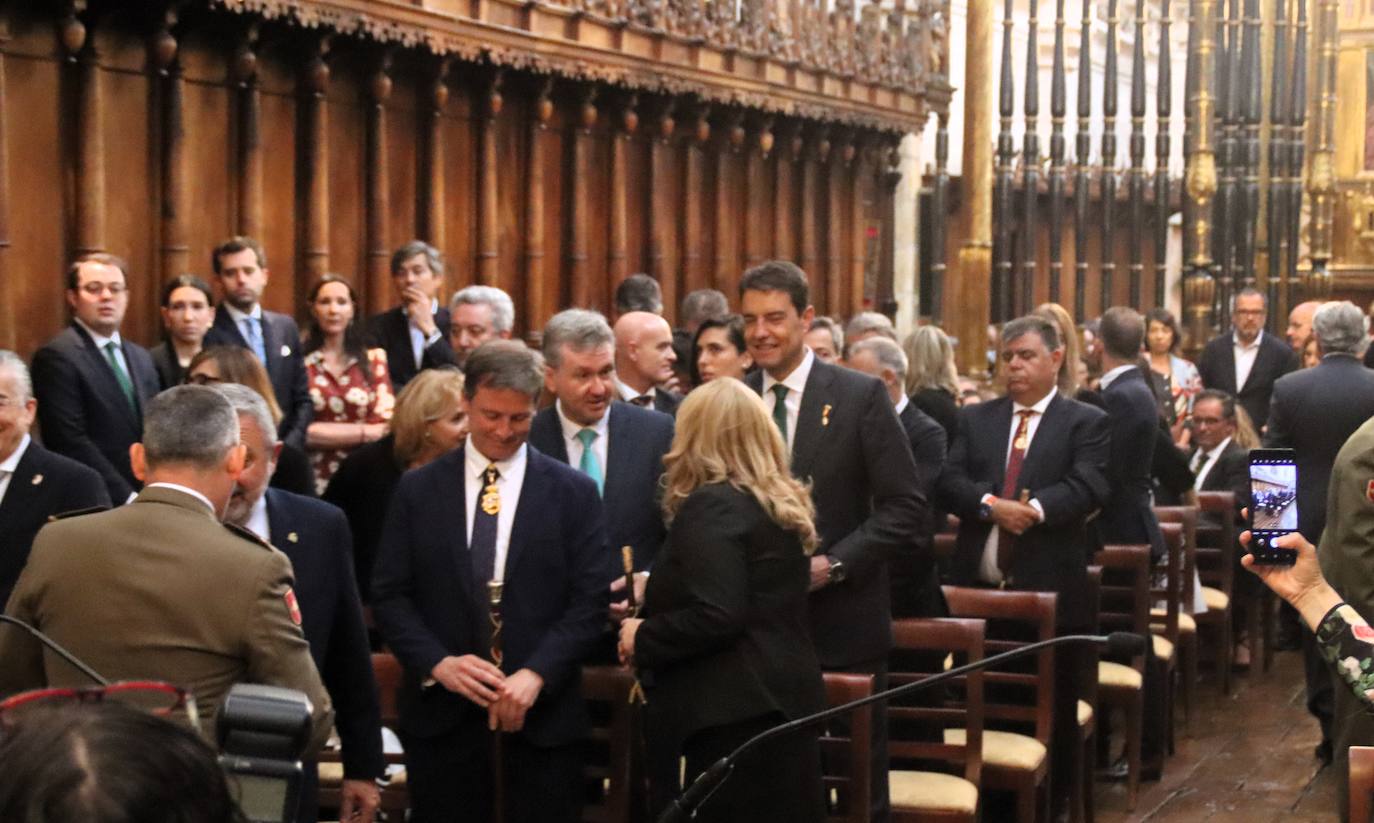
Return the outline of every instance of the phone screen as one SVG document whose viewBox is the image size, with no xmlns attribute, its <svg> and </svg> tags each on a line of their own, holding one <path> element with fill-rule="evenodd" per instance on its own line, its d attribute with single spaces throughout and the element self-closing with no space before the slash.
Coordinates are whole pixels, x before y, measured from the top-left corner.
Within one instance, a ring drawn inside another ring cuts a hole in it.
<svg viewBox="0 0 1374 823">
<path fill-rule="evenodd" d="M 1251 536 L 1250 549 L 1256 563 L 1290 565 L 1296 561 L 1296 550 L 1279 548 L 1272 546 L 1273 539 L 1298 530 L 1297 493 L 1297 471 L 1292 450 L 1282 449 L 1258 449 L 1251 451 L 1249 465 L 1250 485 L 1249 515 Z"/>
</svg>

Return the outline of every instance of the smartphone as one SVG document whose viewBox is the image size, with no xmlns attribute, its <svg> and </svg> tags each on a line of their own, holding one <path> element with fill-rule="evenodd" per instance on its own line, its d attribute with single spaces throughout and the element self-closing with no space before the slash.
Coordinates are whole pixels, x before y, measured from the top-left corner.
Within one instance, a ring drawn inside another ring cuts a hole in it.
<svg viewBox="0 0 1374 823">
<path fill-rule="evenodd" d="M 1290 449 L 1253 449 L 1249 455 L 1250 498 L 1248 507 L 1251 538 L 1249 548 L 1256 564 L 1281 565 L 1294 565 L 1297 555 L 1297 550 L 1274 547 L 1273 542 L 1276 538 L 1297 531 L 1298 526 L 1297 495 L 1297 470 L 1294 451 Z"/>
</svg>

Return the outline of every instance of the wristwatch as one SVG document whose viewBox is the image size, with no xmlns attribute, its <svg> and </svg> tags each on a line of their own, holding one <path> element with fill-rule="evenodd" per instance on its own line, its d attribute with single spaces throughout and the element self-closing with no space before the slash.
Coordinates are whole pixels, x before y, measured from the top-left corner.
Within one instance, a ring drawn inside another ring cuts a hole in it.
<svg viewBox="0 0 1374 823">
<path fill-rule="evenodd" d="M 847 571 L 842 561 L 837 560 L 832 558 L 828 558 L 829 565 L 828 570 L 827 583 L 832 585 L 843 582 L 847 576 Z"/>
<path fill-rule="evenodd" d="M 992 506 L 990 502 L 981 502 L 979 506 L 978 513 L 980 520 L 987 522 L 992 520 L 993 514 Z"/>
</svg>

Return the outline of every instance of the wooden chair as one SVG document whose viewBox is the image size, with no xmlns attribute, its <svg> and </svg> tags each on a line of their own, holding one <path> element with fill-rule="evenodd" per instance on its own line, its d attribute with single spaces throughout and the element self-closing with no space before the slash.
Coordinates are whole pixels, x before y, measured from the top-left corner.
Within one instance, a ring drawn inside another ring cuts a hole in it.
<svg viewBox="0 0 1374 823">
<path fill-rule="evenodd" d="M 1102 569 L 1102 583 L 1100 589 L 1099 625 L 1102 632 L 1123 631 L 1149 636 L 1150 549 L 1148 545 L 1107 546 L 1097 553 L 1095 560 Z M 1098 702 L 1095 709 L 1099 717 L 1104 709 L 1120 708 L 1126 719 L 1126 754 L 1128 765 L 1128 807 L 1133 810 L 1137 802 L 1141 769 L 1141 749 L 1143 713 L 1144 658 L 1138 657 L 1127 662 L 1101 661 L 1098 667 Z"/>
<path fill-rule="evenodd" d="M 1079 759 L 1071 774 L 1071 799 L 1070 816 L 1072 823 L 1094 823 L 1094 769 L 1096 742 L 1097 718 L 1094 707 L 1097 703 L 1097 682 L 1094 678 L 1090 685 L 1090 694 L 1077 701 L 1077 720 L 1080 744 L 1078 751 Z M 1100 591 L 1103 571 L 1100 566 L 1093 565 L 1088 567 L 1089 584 L 1086 593 L 1091 614 L 1096 618 L 1100 610 Z M 1093 650 L 1095 666 L 1097 653 Z M 1095 625 L 1092 631 L 1098 631 Z"/>
<path fill-rule="evenodd" d="M 1233 614 L 1236 607 L 1235 570 L 1237 563 L 1237 546 L 1234 493 L 1230 492 L 1199 492 L 1199 506 L 1202 511 L 1216 515 L 1221 525 L 1198 525 L 1198 569 L 1208 610 L 1196 616 L 1200 631 L 1210 634 L 1213 640 L 1220 685 L 1224 694 L 1230 694 L 1233 639 Z M 1248 640 L 1252 666 L 1260 665 L 1261 637 L 1268 641 L 1266 598 L 1263 594 L 1270 591 L 1260 584 L 1246 589 L 1254 594 L 1245 596 Z M 1264 662 L 1264 670 L 1269 669 L 1267 656 Z"/>
<path fill-rule="evenodd" d="M 584 771 L 587 787 L 587 798 L 582 809 L 582 820 L 586 823 L 629 823 L 636 797 L 634 790 L 633 741 L 635 737 L 636 710 L 629 700 L 634 680 L 630 673 L 616 666 L 587 666 L 582 669 L 582 692 L 593 719 L 587 762 Z"/>
<path fill-rule="evenodd" d="M 1374 747 L 1354 746 L 1349 748 L 1348 786 L 1348 811 L 1350 823 L 1372 823 L 1371 812 L 1374 808 Z"/>
<path fill-rule="evenodd" d="M 372 653 L 371 658 L 374 677 L 378 688 L 381 722 L 383 726 L 394 731 L 398 728 L 399 717 L 397 698 L 403 675 L 402 667 L 397 659 L 389 653 Z M 322 752 L 319 761 L 319 804 L 321 809 L 338 809 L 341 802 L 341 786 L 343 778 L 343 765 L 338 752 Z M 381 791 L 380 810 L 385 817 L 394 820 L 404 820 L 409 808 L 409 801 L 406 774 L 403 768 L 391 777 Z M 384 755 L 387 766 L 404 766 L 404 754 L 391 753 Z"/>
<path fill-rule="evenodd" d="M 872 707 L 863 707 L 851 712 L 847 736 L 842 736 L 836 728 L 826 728 L 820 739 L 824 782 L 829 809 L 827 816 L 828 823 L 867 823 L 871 802 L 871 759 Z M 873 690 L 873 675 L 829 673 L 823 674 L 828 708 L 870 696 Z"/>
<path fill-rule="evenodd" d="M 891 819 L 896 823 L 979 820 L 979 786 L 981 781 L 984 717 L 983 672 L 974 672 L 938 688 L 922 691 L 888 705 L 889 732 Z M 947 618 L 897 620 L 893 622 L 894 650 L 888 678 L 892 688 L 925 678 L 935 671 L 913 671 L 907 663 L 915 652 L 922 658 L 953 656 L 955 666 L 983 659 L 984 620 Z M 963 742 L 947 742 L 944 738 L 945 729 L 965 729 Z"/>
<path fill-rule="evenodd" d="M 1176 616 L 1177 630 L 1171 634 L 1166 631 L 1168 614 L 1156 604 L 1151 610 L 1152 630 L 1158 635 L 1162 633 L 1173 643 L 1176 650 L 1179 685 L 1177 692 L 1181 697 L 1185 727 L 1190 727 L 1193 708 L 1196 704 L 1196 688 L 1198 660 L 1198 637 L 1196 620 L 1192 614 L 1196 568 L 1196 549 L 1198 518 L 1197 509 L 1191 506 L 1155 507 L 1161 527 L 1174 523 L 1182 528 L 1182 561 L 1180 567 L 1178 598 L 1180 606 Z M 1174 751 L 1171 740 L 1170 752 Z"/>
<path fill-rule="evenodd" d="M 1179 650 L 1182 642 L 1181 629 L 1184 575 L 1186 538 L 1183 525 L 1176 522 L 1161 522 L 1160 526 L 1165 542 L 1166 550 L 1163 565 L 1153 566 L 1151 580 L 1151 639 L 1155 664 L 1162 668 L 1165 687 L 1165 722 L 1164 737 L 1169 755 L 1175 752 L 1174 727 L 1174 697 L 1180 690 L 1185 692 L 1184 702 L 1191 706 L 1186 695 L 1186 683 L 1183 689 L 1178 689 Z"/>
<path fill-rule="evenodd" d="M 1053 648 L 1046 648 L 1022 663 L 1012 663 L 1012 671 L 1002 667 L 985 671 L 985 726 L 983 746 L 983 787 L 1014 792 L 1016 799 L 1018 821 L 1047 820 L 1050 795 L 1050 752 L 1054 707 L 1055 657 Z M 1056 595 L 1052 593 L 968 588 L 945 586 L 944 593 L 952 618 L 983 618 L 986 628 L 985 651 L 990 654 L 1001 653 L 1055 637 Z M 950 729 L 945 732 L 946 742 L 957 742 L 963 738 L 962 730 Z"/>
</svg>

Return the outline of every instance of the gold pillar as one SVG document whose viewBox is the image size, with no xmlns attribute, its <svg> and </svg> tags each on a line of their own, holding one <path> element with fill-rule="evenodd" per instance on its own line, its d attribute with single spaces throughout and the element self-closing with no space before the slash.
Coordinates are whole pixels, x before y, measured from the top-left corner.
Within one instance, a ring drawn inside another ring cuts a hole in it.
<svg viewBox="0 0 1374 823">
<path fill-rule="evenodd" d="M 966 195 L 959 219 L 963 225 L 965 241 L 958 252 L 948 290 L 958 311 L 947 312 L 952 316 L 952 332 L 958 339 L 957 361 L 961 374 L 982 378 L 987 376 L 985 337 L 991 305 L 992 209 L 993 142 L 992 51 L 994 22 L 993 0 L 968 0 L 966 31 L 962 173 Z"/>
<path fill-rule="evenodd" d="M 1331 277 L 1328 266 L 1333 255 L 1333 222 L 1336 197 L 1335 177 L 1337 160 L 1335 139 L 1337 114 L 1336 104 L 1339 0 L 1317 0 L 1314 33 L 1316 60 L 1313 131 L 1315 148 L 1311 160 L 1308 188 L 1311 218 L 1309 241 L 1311 265 L 1304 288 L 1304 296 L 1308 299 L 1323 299 L 1331 294 Z M 1359 158 L 1347 158 L 1350 178 L 1359 171 Z M 1357 107 L 1352 106 L 1346 114 L 1346 120 Z"/>
<path fill-rule="evenodd" d="M 1212 265 L 1213 199 L 1217 190 L 1214 123 L 1215 103 L 1212 87 L 1216 55 L 1215 24 L 1216 0 L 1195 0 L 1190 65 L 1194 73 L 1188 78 L 1187 129 L 1192 136 L 1185 177 L 1186 210 L 1185 241 L 1187 245 L 1184 265 L 1190 269 L 1184 281 L 1184 310 L 1188 347 L 1191 352 L 1198 351 L 1212 334 L 1212 306 L 1216 283 L 1210 270 Z"/>
</svg>

